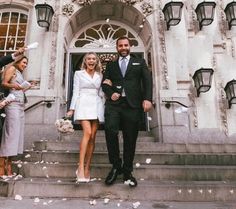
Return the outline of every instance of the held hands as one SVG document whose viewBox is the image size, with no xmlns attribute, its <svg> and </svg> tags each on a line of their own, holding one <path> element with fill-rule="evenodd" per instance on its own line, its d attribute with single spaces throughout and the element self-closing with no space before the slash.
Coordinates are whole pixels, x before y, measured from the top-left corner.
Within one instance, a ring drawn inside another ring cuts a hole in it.
<svg viewBox="0 0 236 209">
<path fill-rule="evenodd" d="M 66 113 L 66 117 L 72 117 L 73 113 L 74 115 L 74 110 L 70 110 Z"/>
<path fill-rule="evenodd" d="M 152 103 L 150 101 L 146 100 L 144 100 L 142 104 L 144 111 L 145 112 L 151 111 L 150 110 L 152 107 Z"/>
<path fill-rule="evenodd" d="M 121 95 L 118 93 L 113 93 L 111 97 L 112 100 L 115 101 L 119 99 Z"/>
</svg>

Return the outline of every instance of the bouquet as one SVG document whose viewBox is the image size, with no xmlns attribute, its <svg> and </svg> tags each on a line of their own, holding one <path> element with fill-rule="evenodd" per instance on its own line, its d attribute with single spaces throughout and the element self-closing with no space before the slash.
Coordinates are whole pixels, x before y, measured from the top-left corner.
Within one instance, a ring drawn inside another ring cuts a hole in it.
<svg viewBox="0 0 236 209">
<path fill-rule="evenodd" d="M 64 118 L 56 120 L 55 125 L 58 131 L 62 133 L 73 133 L 74 131 L 73 127 L 72 122 L 69 118 L 64 117 Z"/>
</svg>

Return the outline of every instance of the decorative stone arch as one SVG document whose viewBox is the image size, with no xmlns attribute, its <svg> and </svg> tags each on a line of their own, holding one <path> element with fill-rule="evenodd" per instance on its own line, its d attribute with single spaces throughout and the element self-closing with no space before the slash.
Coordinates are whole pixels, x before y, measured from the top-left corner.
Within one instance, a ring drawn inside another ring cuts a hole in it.
<svg viewBox="0 0 236 209">
<path fill-rule="evenodd" d="M 70 44 L 74 38 L 78 31 L 83 31 L 89 24 L 100 21 L 105 21 L 108 17 L 112 21 L 122 24 L 130 29 L 136 33 L 138 38 L 142 41 L 144 46 L 150 46 L 151 42 L 152 35 L 152 31 L 149 23 L 144 14 L 135 7 L 134 6 L 130 6 L 126 4 L 116 0 L 108 0 L 110 1 L 103 0 L 95 1 L 90 4 L 92 5 L 85 6 L 79 9 L 71 16 L 69 20 L 66 24 L 64 32 L 65 42 L 69 49 Z"/>
</svg>

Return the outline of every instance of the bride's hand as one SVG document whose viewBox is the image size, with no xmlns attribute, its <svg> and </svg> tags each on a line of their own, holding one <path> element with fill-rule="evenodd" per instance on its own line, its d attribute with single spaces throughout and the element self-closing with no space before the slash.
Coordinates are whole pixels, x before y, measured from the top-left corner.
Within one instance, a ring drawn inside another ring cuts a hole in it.
<svg viewBox="0 0 236 209">
<path fill-rule="evenodd" d="M 74 110 L 70 110 L 66 113 L 66 117 L 72 117 L 73 113 L 74 115 Z"/>
<path fill-rule="evenodd" d="M 105 79 L 103 82 L 103 84 L 108 84 L 106 85 L 112 86 L 112 81 L 108 79 Z"/>
</svg>

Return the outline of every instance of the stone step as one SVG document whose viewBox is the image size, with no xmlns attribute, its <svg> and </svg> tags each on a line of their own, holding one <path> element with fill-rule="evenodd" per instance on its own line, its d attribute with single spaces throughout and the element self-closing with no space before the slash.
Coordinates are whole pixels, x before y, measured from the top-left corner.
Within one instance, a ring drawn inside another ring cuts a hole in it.
<svg viewBox="0 0 236 209">
<path fill-rule="evenodd" d="M 0 194 L 3 196 L 13 197 L 17 194 L 23 197 L 35 197 L 44 198 L 42 197 L 52 198 L 56 197 L 63 198 L 88 198 L 92 199 L 97 198 L 121 199 L 136 200 L 175 201 L 190 202 L 203 201 L 201 202 L 234 201 L 236 198 L 236 182 L 226 182 L 218 181 L 212 182 L 206 181 L 200 182 L 190 181 L 192 182 L 178 181 L 173 182 L 171 181 L 138 181 L 138 186 L 135 188 L 129 188 L 129 186 L 124 184 L 121 180 L 117 180 L 117 183 L 111 186 L 104 185 L 103 180 L 86 183 L 76 184 L 74 179 L 65 179 L 29 178 L 25 178 L 18 181 L 9 180 L 11 181 L 0 181 Z"/>
<path fill-rule="evenodd" d="M 56 151 L 78 151 L 80 142 L 79 140 L 75 141 L 69 141 L 71 142 L 65 141 L 60 141 L 50 140 L 48 141 L 38 141 L 34 142 L 34 146 L 33 150 L 37 151 L 41 151 L 46 150 L 51 151 L 55 150 Z M 152 142 L 138 142 L 136 146 L 136 150 L 139 151 L 153 151 L 160 150 L 162 149 L 158 148 L 158 143 Z M 95 150 L 98 151 L 107 151 L 107 149 L 106 142 L 98 141 L 97 141 L 95 145 Z M 123 150 L 123 144 L 121 141 L 120 146 L 120 150 Z"/>
<path fill-rule="evenodd" d="M 236 144 L 187 144 L 167 143 L 163 144 L 163 143 L 154 142 L 150 139 L 149 141 L 139 141 L 138 139 L 136 149 L 138 151 L 152 151 L 164 153 L 236 153 Z M 43 140 L 34 142 L 34 150 L 42 151 L 43 150 L 53 150 L 62 151 L 64 150 L 77 151 L 79 147 L 80 138 L 76 140 L 67 141 L 55 140 Z M 101 140 L 97 140 L 99 141 L 96 141 L 95 150 L 100 151 L 105 151 L 107 150 L 106 146 L 106 142 Z M 122 150 L 123 148 L 123 144 L 121 140 L 120 145 L 120 149 Z"/>
<path fill-rule="evenodd" d="M 83 134 L 84 133 L 80 130 L 81 131 L 76 131 L 72 133 L 68 134 L 62 134 L 64 133 L 59 134 L 59 140 L 62 141 L 77 141 L 82 138 Z M 155 137 L 152 136 L 151 132 L 141 131 L 139 131 L 138 137 L 138 141 L 156 141 Z M 99 130 L 96 135 L 96 141 L 105 141 L 105 132 L 103 130 Z M 119 132 L 119 138 L 122 139 L 122 134 L 123 133 Z"/>
<path fill-rule="evenodd" d="M 153 165 L 141 165 L 138 167 L 134 166 L 134 175 L 137 179 L 141 179 L 170 180 L 201 181 L 205 181 L 236 180 L 236 166 L 187 166 Z M 26 163 L 28 164 L 23 164 L 21 168 L 19 168 L 15 165 L 14 171 L 15 171 L 25 177 L 29 177 L 33 178 L 37 177 L 60 178 L 76 178 L 75 171 L 77 168 L 76 164 L 66 163 L 55 164 L 37 163 Z M 111 166 L 107 164 L 93 164 L 91 167 L 91 178 L 105 178 L 110 170 Z"/>
<path fill-rule="evenodd" d="M 236 165 L 236 153 L 229 153 L 231 154 L 225 153 L 163 153 L 153 152 L 149 151 L 148 153 L 139 151 L 140 152 L 136 152 L 134 163 L 146 164 L 147 159 L 151 160 L 150 164 L 157 165 Z M 23 161 L 36 162 L 50 162 L 71 163 L 77 163 L 79 155 L 78 151 L 48 151 L 28 151 L 24 153 Z M 108 158 L 107 152 L 95 152 L 93 156 L 92 163 L 96 164 L 97 163 L 106 164 L 104 163 L 109 163 Z M 31 155 L 27 158 L 24 158 L 28 156 L 26 155 Z"/>
</svg>

